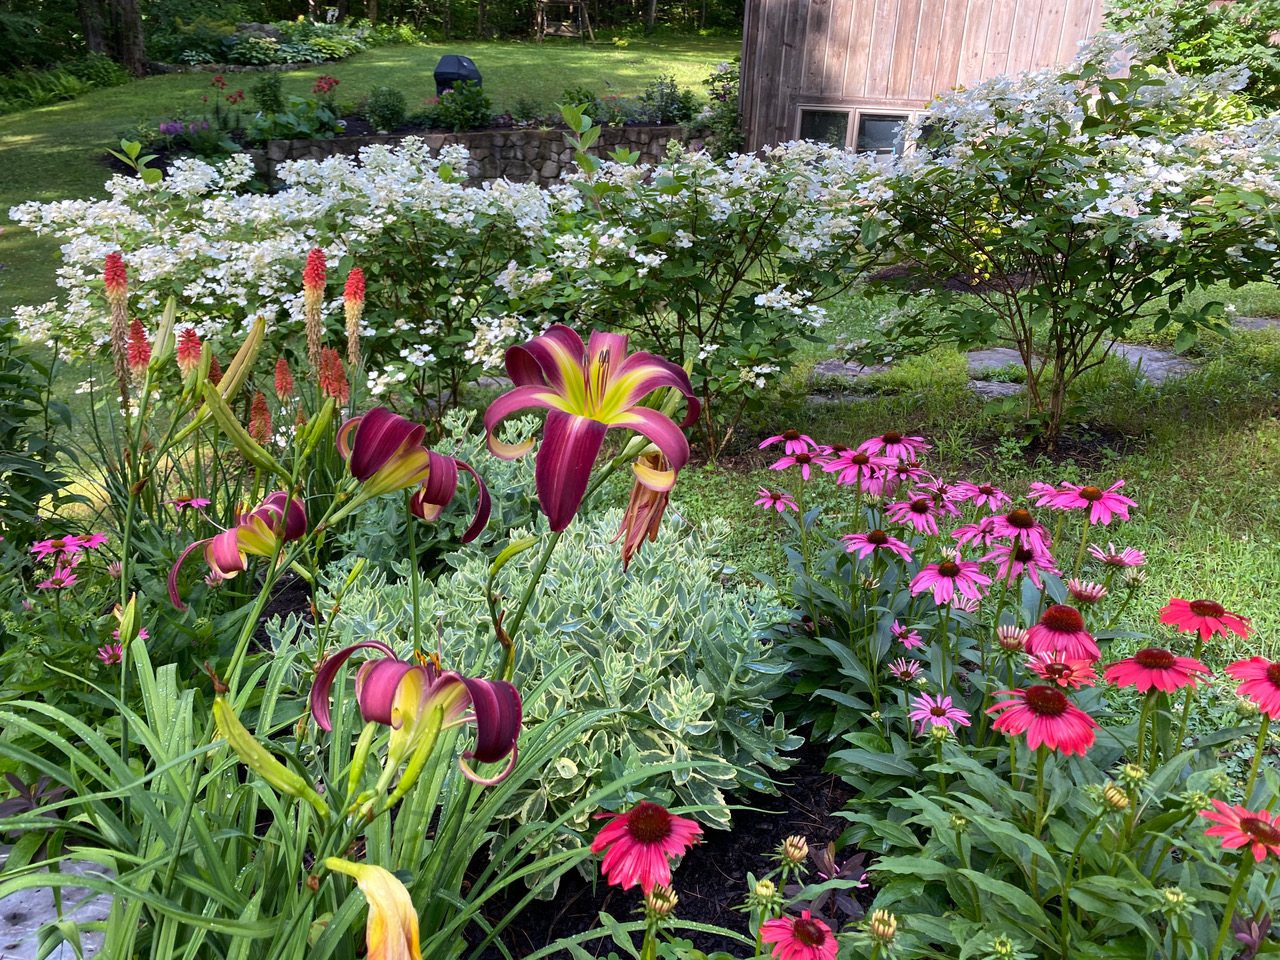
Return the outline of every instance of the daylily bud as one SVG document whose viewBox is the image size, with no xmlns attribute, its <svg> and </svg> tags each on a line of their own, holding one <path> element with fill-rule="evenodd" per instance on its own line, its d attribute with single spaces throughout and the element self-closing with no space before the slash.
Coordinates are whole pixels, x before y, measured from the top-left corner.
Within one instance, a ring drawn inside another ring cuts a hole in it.
<svg viewBox="0 0 1280 960">
<path fill-rule="evenodd" d="M 622 556 L 625 571 L 645 540 L 656 543 L 662 519 L 670 499 L 670 491 L 653 489 L 638 479 L 633 486 L 628 505 L 618 532 L 611 543 L 623 537 Z M 667 465 L 661 453 L 650 453 L 641 457 L 641 463 L 647 468 L 657 472 L 666 471 Z"/>
<path fill-rule="evenodd" d="M 260 744 L 243 725 L 230 705 L 220 695 L 214 698 L 213 711 L 219 735 L 226 740 L 243 762 L 279 791 L 287 795 L 306 800 L 323 819 L 329 817 L 329 808 L 299 773 L 285 766 Z"/>
</svg>

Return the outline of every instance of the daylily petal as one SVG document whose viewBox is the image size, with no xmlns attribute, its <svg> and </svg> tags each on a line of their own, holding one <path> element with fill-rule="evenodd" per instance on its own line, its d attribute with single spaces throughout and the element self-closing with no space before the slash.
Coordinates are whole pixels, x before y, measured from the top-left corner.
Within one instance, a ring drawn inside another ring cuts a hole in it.
<svg viewBox="0 0 1280 960">
<path fill-rule="evenodd" d="M 532 447 L 534 442 L 532 438 L 517 444 L 508 444 L 498 441 L 494 435 L 494 431 L 500 422 L 509 415 L 528 408 L 543 408 L 549 410 L 566 410 L 563 399 L 546 387 L 526 385 L 517 387 L 493 401 L 486 410 L 484 419 L 488 449 L 496 456 L 502 459 L 515 459 L 527 453 Z"/>
<path fill-rule="evenodd" d="M 367 722 L 372 721 L 396 728 L 401 726 L 396 711 L 399 699 L 398 695 L 402 682 L 408 674 L 418 671 L 425 674 L 425 668 L 389 657 L 363 662 L 357 674 L 355 690 L 362 718 Z M 423 678 L 420 689 L 429 683 L 429 678 Z"/>
<path fill-rule="evenodd" d="M 241 527 L 235 527 L 218 534 L 209 540 L 205 550 L 205 557 L 210 568 L 224 578 L 229 579 L 246 568 L 245 558 L 241 548 L 240 539 Z"/>
<path fill-rule="evenodd" d="M 364 481 L 362 494 L 366 499 L 401 490 L 424 481 L 430 473 L 432 456 L 438 456 L 420 446 L 415 446 L 405 449 L 384 463 L 377 471 Z"/>
<path fill-rule="evenodd" d="M 312 715 L 318 725 L 327 732 L 332 730 L 330 715 L 329 694 L 338 670 L 355 651 L 365 648 L 376 649 L 393 659 L 395 655 L 393 650 L 387 645 L 378 641 L 365 641 L 344 648 L 334 653 L 319 664 L 309 698 Z"/>
<path fill-rule="evenodd" d="M 556 324 L 524 344 L 508 347 L 505 356 L 505 364 L 509 376 L 517 386 L 549 386 L 559 394 L 571 388 L 575 380 L 580 383 L 582 366 L 586 353 L 583 342 L 577 332 L 562 324 Z"/>
<path fill-rule="evenodd" d="M 366 481 L 407 448 L 420 446 L 426 430 L 424 425 L 415 423 L 382 407 L 372 409 L 361 419 L 351 440 L 348 467 L 353 477 L 362 482 Z"/>
<path fill-rule="evenodd" d="M 187 610 L 186 605 L 182 603 L 177 587 L 177 579 L 181 567 L 191 553 L 197 549 L 210 543 L 210 539 L 203 539 L 194 542 L 187 546 L 179 556 L 171 568 L 168 575 L 168 590 L 171 603 L 180 610 Z"/>
<path fill-rule="evenodd" d="M 284 520 L 284 541 L 289 542 L 304 536 L 307 530 L 307 521 L 304 502 L 298 498 L 290 498 L 286 492 L 282 490 L 271 493 L 253 513 L 268 520 L 272 530 L 278 534 L 281 528 L 281 520 Z"/>
<path fill-rule="evenodd" d="M 463 758 L 488 763 L 495 763 L 508 756 L 507 767 L 493 778 L 480 778 L 464 763 L 460 764 L 466 776 L 476 782 L 491 785 L 504 780 L 514 767 L 517 759 L 517 742 L 521 731 L 522 705 L 519 691 L 509 682 L 470 678 L 461 678 L 470 696 L 476 728 L 476 747 L 464 753 Z"/>
<path fill-rule="evenodd" d="M 457 493 L 457 462 L 451 458 L 430 451 L 430 465 L 428 475 L 411 499 L 410 506 L 411 512 L 427 521 L 435 521 Z"/>
<path fill-rule="evenodd" d="M 395 875 L 383 868 L 374 865 L 353 863 L 339 858 L 331 857 L 323 861 L 327 868 L 353 877 L 369 904 L 366 934 L 367 960 L 422 960 L 419 937 L 419 920 L 411 898 L 407 890 Z"/>
<path fill-rule="evenodd" d="M 638 479 L 657 490 L 669 490 L 674 483 L 675 475 L 688 462 L 690 455 L 688 442 L 681 429 L 669 418 L 660 412 L 649 408 L 637 407 L 617 416 L 610 425 L 628 427 L 643 435 L 656 445 L 670 465 L 670 470 L 662 471 L 633 467 Z"/>
<path fill-rule="evenodd" d="M 677 388 L 687 399 L 687 413 L 681 427 L 687 427 L 696 421 L 700 410 L 700 402 L 695 394 L 687 373 L 679 366 L 651 353 L 639 352 L 628 357 L 613 375 L 608 406 L 609 411 L 623 411 L 633 407 L 655 390 L 665 387 Z M 612 421 L 612 416 L 604 418 Z"/>
<path fill-rule="evenodd" d="M 336 434 L 336 446 L 343 460 L 348 461 L 351 455 L 351 441 L 357 428 L 364 416 L 356 416 L 342 423 Z"/>
<path fill-rule="evenodd" d="M 559 532 L 568 526 L 580 505 L 590 479 L 591 471 L 608 429 L 605 423 L 553 409 L 547 416 L 542 444 L 538 454 L 535 469 L 536 486 L 540 503 L 547 514 L 551 531 Z"/>
<path fill-rule="evenodd" d="M 478 487 L 478 500 L 476 512 L 471 524 L 462 536 L 462 542 L 467 543 L 475 539 L 487 524 L 491 513 L 491 501 L 490 494 L 485 483 L 478 473 L 468 464 L 459 460 L 454 460 L 457 465 L 472 475 Z"/>
</svg>

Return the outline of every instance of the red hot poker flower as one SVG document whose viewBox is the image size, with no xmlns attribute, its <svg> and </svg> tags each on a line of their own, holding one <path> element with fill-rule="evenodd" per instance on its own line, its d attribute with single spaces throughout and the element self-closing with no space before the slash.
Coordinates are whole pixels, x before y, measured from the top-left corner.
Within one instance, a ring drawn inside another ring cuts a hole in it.
<svg viewBox="0 0 1280 960">
<path fill-rule="evenodd" d="M 293 397 L 295 390 L 295 384 L 285 356 L 280 356 L 276 363 L 274 380 L 275 388 L 278 398 L 282 403 Z"/>
<path fill-rule="evenodd" d="M 265 396 L 261 391 L 257 391 L 252 401 L 248 431 L 250 437 L 260 444 L 265 444 L 270 441 L 272 430 L 272 417 Z"/>
<path fill-rule="evenodd" d="M 135 318 L 131 323 L 129 333 L 127 353 L 129 367 L 135 378 L 140 378 L 145 372 L 151 358 L 151 346 L 148 340 L 146 331 L 141 321 Z"/>
<path fill-rule="evenodd" d="M 335 348 L 323 347 L 320 355 L 319 384 L 322 394 L 335 398 L 340 403 L 346 403 L 350 396 L 350 387 L 341 356 Z"/>
<path fill-rule="evenodd" d="M 121 255 L 117 252 L 113 252 L 106 255 L 104 267 L 104 281 L 108 301 L 113 305 L 127 296 L 127 272 Z"/>
<path fill-rule="evenodd" d="M 178 336 L 176 350 L 176 361 L 184 378 L 198 367 L 203 345 L 194 327 L 183 327 Z"/>
</svg>

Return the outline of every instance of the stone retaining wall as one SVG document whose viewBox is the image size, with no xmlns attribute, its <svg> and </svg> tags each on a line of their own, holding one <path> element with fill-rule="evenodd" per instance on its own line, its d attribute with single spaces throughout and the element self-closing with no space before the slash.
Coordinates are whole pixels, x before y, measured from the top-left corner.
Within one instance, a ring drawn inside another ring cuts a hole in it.
<svg viewBox="0 0 1280 960">
<path fill-rule="evenodd" d="M 545 187 L 557 180 L 563 170 L 572 167 L 572 149 L 567 142 L 564 130 L 511 129 L 477 131 L 453 134 L 420 134 L 434 154 L 445 144 L 461 144 L 468 149 L 470 156 L 467 172 L 469 185 L 477 185 L 486 180 L 505 178 L 514 182 L 535 182 Z M 287 160 L 308 159 L 321 160 L 340 155 L 356 156 L 361 148 L 375 144 L 398 144 L 404 138 L 397 134 L 315 140 L 270 140 L 264 149 L 248 150 L 260 176 L 273 186 L 279 183 L 276 173 L 277 165 Z M 664 156 L 667 143 L 674 139 L 688 144 L 691 149 L 700 149 L 705 142 L 701 133 L 682 126 L 650 126 L 618 127 L 604 127 L 593 151 L 603 157 L 621 147 L 639 152 L 641 162 L 653 163 Z"/>
<path fill-rule="evenodd" d="M 216 74 L 270 72 L 284 72 L 335 66 L 340 60 L 258 65 L 224 64 L 195 64 L 147 62 L 147 74 L 196 73 L 200 72 Z"/>
</svg>

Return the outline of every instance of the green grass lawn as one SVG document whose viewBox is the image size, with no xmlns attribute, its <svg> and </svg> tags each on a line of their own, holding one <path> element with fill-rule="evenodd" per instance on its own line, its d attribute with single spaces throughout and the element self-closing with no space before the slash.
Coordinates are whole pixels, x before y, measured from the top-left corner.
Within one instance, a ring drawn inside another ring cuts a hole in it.
<svg viewBox="0 0 1280 960">
<path fill-rule="evenodd" d="M 377 86 L 393 86 L 405 91 L 411 112 L 435 92 L 433 70 L 442 53 L 470 54 L 484 74 L 484 85 L 499 113 L 509 109 L 520 96 L 542 99 L 549 109 L 566 87 L 583 84 L 599 95 L 638 95 L 659 73 L 673 75 L 681 86 L 703 91 L 701 82 L 715 64 L 739 54 L 741 44 L 735 40 L 683 39 L 654 42 L 631 40 L 625 48 L 606 43 L 592 46 L 566 40 L 543 43 L 479 42 L 377 48 L 323 68 L 284 74 L 284 94 L 307 94 L 317 77 L 325 72 L 339 78 L 338 101 L 354 101 Z M 121 87 L 93 91 L 82 98 L 0 118 L 0 223 L 8 223 L 8 208 L 23 201 L 101 196 L 109 172 L 98 159 L 131 127 L 144 119 L 157 120 L 181 110 L 197 114 L 204 106 L 200 96 L 211 95 L 209 73 L 156 75 Z M 43 302 L 55 296 L 54 273 L 57 244 L 9 223 L 0 237 L 0 262 L 7 267 L 0 276 L 0 316 L 19 305 Z M 228 74 L 228 92 L 251 85 L 257 74 Z"/>
</svg>

